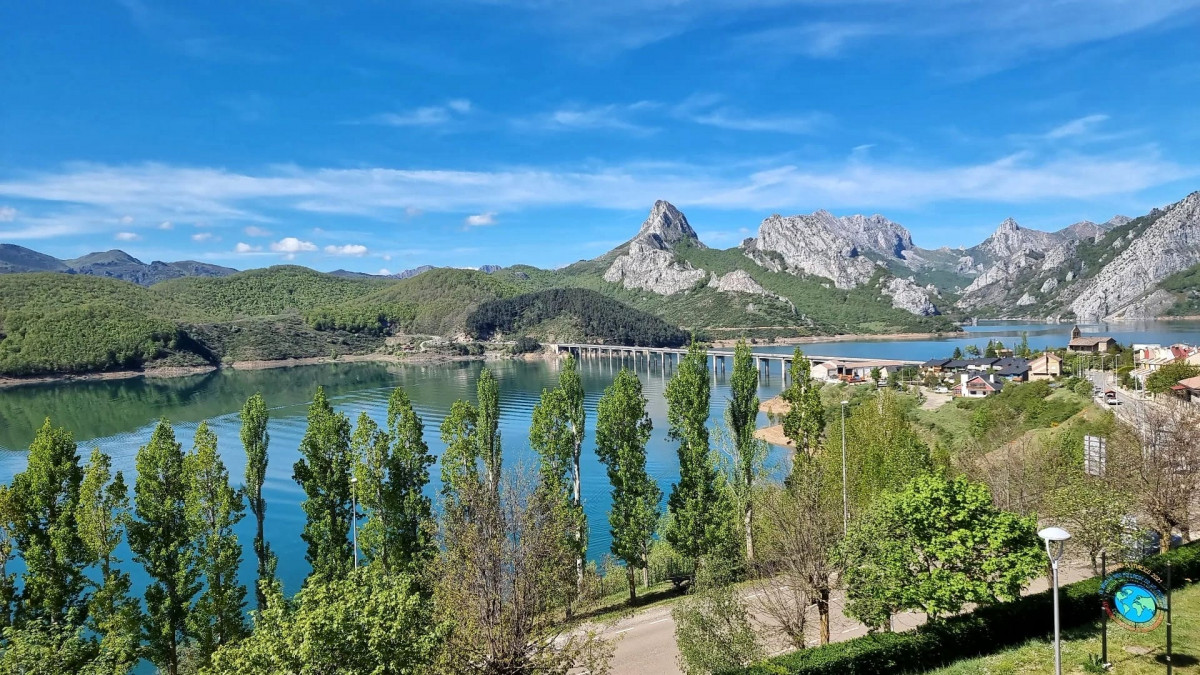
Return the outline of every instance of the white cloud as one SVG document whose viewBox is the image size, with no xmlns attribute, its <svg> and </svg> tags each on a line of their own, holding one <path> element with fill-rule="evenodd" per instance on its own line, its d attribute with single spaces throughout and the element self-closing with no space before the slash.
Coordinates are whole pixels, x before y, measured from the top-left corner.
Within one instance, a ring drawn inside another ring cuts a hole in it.
<svg viewBox="0 0 1200 675">
<path fill-rule="evenodd" d="M 384 276 L 390 276 L 391 272 L 386 268 L 382 268 L 376 272 L 377 275 Z"/>
<path fill-rule="evenodd" d="M 847 48 L 868 38 L 889 32 L 883 25 L 858 22 L 819 21 L 789 26 L 780 26 L 735 37 L 732 42 L 737 50 L 761 58 L 764 53 L 777 57 L 781 55 L 799 55 L 821 59 L 833 58 L 842 55 Z"/>
<path fill-rule="evenodd" d="M 270 231 L 260 227 L 252 225 L 244 228 L 244 232 L 247 236 L 254 237 L 268 237 L 272 234 Z"/>
<path fill-rule="evenodd" d="M 404 214 L 406 218 L 415 218 L 420 216 L 423 214 L 422 210 L 414 207 L 406 207 L 404 210 Z"/>
<path fill-rule="evenodd" d="M 261 251 L 263 247 L 255 245 L 251 245 L 243 242 L 238 242 L 235 246 L 234 252 L 236 253 L 243 254 Z"/>
<path fill-rule="evenodd" d="M 454 99 L 447 102 L 447 107 L 456 112 L 461 113 L 465 113 L 470 112 L 472 105 L 470 101 L 466 99 Z"/>
<path fill-rule="evenodd" d="M 162 222 L 158 225 L 158 229 L 163 230 L 170 230 L 174 227 L 172 222 L 168 220 Z"/>
<path fill-rule="evenodd" d="M 142 238 L 139 234 L 132 232 L 118 232 L 113 236 L 117 241 L 130 242 L 139 240 Z"/>
<path fill-rule="evenodd" d="M 120 223 L 126 225 L 131 224 L 134 220 L 133 216 L 126 215 L 120 218 Z"/>
<path fill-rule="evenodd" d="M 294 254 L 300 252 L 310 252 L 318 250 L 317 246 L 311 242 L 301 240 L 294 237 L 286 237 L 278 241 L 270 243 L 270 250 L 281 253 Z"/>
<path fill-rule="evenodd" d="M 1110 118 L 1105 114 L 1093 114 L 1078 118 L 1070 121 L 1053 129 L 1045 134 L 1045 138 L 1053 140 L 1086 135 L 1093 131 L 1096 127 Z"/>
<path fill-rule="evenodd" d="M 389 254 L 385 254 L 381 257 L 386 261 L 391 261 L 393 257 Z"/>
<path fill-rule="evenodd" d="M 495 216 L 497 215 L 493 212 L 486 212 L 484 213 L 476 214 L 467 216 L 464 220 L 464 225 L 468 227 L 490 226 L 496 224 Z"/>
<path fill-rule="evenodd" d="M 7 206 L 2 206 L 0 209 L 0 222 L 11 222 L 16 219 L 17 209 Z"/>
<path fill-rule="evenodd" d="M 515 120 L 514 125 L 519 129 L 530 129 L 545 131 L 616 130 L 646 134 L 658 131 L 654 127 L 635 121 L 635 117 L 640 113 L 660 107 L 659 104 L 649 101 L 641 101 L 631 104 L 611 104 L 596 106 L 569 106 L 528 118 Z"/>
<path fill-rule="evenodd" d="M 812 112 L 795 115 L 778 115 L 758 116 L 745 113 L 732 106 L 718 105 L 722 97 L 711 95 L 698 95 L 691 97 L 674 108 L 674 114 L 680 118 L 697 124 L 739 131 L 796 134 L 811 134 L 830 124 L 831 120 L 829 115 L 818 112 Z"/>
<path fill-rule="evenodd" d="M 212 240 L 214 235 L 210 232 L 202 232 L 191 235 L 191 239 L 196 242 L 204 242 Z"/>
<path fill-rule="evenodd" d="M 329 245 L 324 248 L 325 252 L 332 255 L 355 256 L 364 256 L 368 251 L 367 247 L 359 244 L 347 244 L 341 246 Z"/>
</svg>

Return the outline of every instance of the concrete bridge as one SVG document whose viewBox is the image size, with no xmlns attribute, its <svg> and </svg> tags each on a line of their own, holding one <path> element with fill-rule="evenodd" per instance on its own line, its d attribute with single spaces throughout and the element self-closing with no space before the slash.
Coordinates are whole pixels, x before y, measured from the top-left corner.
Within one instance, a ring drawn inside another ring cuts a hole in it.
<svg viewBox="0 0 1200 675">
<path fill-rule="evenodd" d="M 657 360 L 664 372 L 669 367 L 675 367 L 687 352 L 686 348 L 628 346 L 572 343 L 549 344 L 554 353 L 571 353 L 579 360 L 590 359 L 619 359 L 644 357 L 648 365 Z M 805 357 L 814 365 L 832 361 L 848 369 L 882 367 L 898 368 L 908 365 L 919 365 L 921 361 L 899 360 L 885 360 L 856 357 L 832 357 L 805 353 Z M 792 353 L 765 352 L 752 350 L 751 354 L 761 376 L 770 377 L 772 363 L 777 362 L 786 385 L 793 357 Z M 732 363 L 734 352 L 733 348 L 712 348 L 707 351 L 707 358 L 713 373 L 726 372 L 728 365 Z"/>
</svg>

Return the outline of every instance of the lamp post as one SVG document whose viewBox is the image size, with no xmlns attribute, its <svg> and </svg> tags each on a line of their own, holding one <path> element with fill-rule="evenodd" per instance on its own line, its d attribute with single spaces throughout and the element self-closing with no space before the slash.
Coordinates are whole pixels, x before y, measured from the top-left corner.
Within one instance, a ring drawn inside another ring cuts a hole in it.
<svg viewBox="0 0 1200 675">
<path fill-rule="evenodd" d="M 1039 537 L 1045 541 L 1046 551 L 1051 563 L 1053 588 L 1054 634 L 1054 647 L 1055 675 L 1062 675 L 1061 660 L 1060 622 L 1059 609 L 1059 584 L 1058 567 L 1064 551 L 1065 543 L 1071 535 L 1063 529 L 1056 527 L 1048 527 L 1038 532 Z M 1057 549 L 1052 549 L 1052 544 L 1057 544 Z"/>
<path fill-rule="evenodd" d="M 843 508 L 844 536 L 848 535 L 848 506 L 847 483 L 847 465 L 846 446 L 845 417 L 846 407 L 848 403 L 847 399 L 841 402 L 841 429 L 842 451 L 842 476 Z"/>
<path fill-rule="evenodd" d="M 356 490 L 358 481 L 356 476 L 352 476 L 350 480 L 352 496 L 352 511 L 351 515 L 352 531 L 352 537 L 354 557 L 354 569 L 358 568 L 357 528 Z"/>
</svg>

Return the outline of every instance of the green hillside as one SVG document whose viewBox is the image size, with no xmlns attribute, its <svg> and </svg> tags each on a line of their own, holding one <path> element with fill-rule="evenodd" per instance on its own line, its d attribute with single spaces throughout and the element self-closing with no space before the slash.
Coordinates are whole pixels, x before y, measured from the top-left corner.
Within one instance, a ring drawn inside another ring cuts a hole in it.
<svg viewBox="0 0 1200 675">
<path fill-rule="evenodd" d="M 547 330 L 559 331 L 553 336 L 560 341 L 571 340 L 635 346 L 676 347 L 685 345 L 689 338 L 688 334 L 657 317 L 634 309 L 594 291 L 574 287 L 574 289 L 550 289 L 487 302 L 480 305 L 466 317 L 465 326 L 467 333 L 479 340 L 490 339 L 498 335 L 513 336 L 532 334 L 540 338 L 548 337 Z"/>
<path fill-rule="evenodd" d="M 1187 269 L 1174 274 L 1161 281 L 1158 287 L 1173 293 L 1177 298 L 1175 304 L 1167 310 L 1166 314 L 1172 316 L 1192 316 L 1200 314 L 1200 263 Z"/>
<path fill-rule="evenodd" d="M 383 278 L 362 279 L 337 277 L 299 266 L 277 266 L 268 268 L 248 271 L 225 277 L 190 277 L 170 280 L 152 286 L 150 290 L 179 306 L 190 308 L 194 314 L 212 320 L 226 320 L 242 318 L 297 314 L 314 308 L 351 302 L 373 291 L 400 282 Z"/>
</svg>

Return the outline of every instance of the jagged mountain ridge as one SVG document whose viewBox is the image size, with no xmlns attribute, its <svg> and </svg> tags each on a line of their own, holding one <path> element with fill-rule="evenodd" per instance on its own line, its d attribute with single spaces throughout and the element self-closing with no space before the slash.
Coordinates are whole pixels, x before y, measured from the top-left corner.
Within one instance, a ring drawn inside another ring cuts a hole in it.
<svg viewBox="0 0 1200 675">
<path fill-rule="evenodd" d="M 0 244 L 0 273 L 45 272 L 57 272 L 114 278 L 145 286 L 172 279 L 191 276 L 220 277 L 236 273 L 235 269 L 192 260 L 171 262 L 155 261 L 147 264 L 123 251 L 116 249 L 88 254 L 75 259 L 63 260 L 20 246 L 11 244 Z"/>
</svg>

